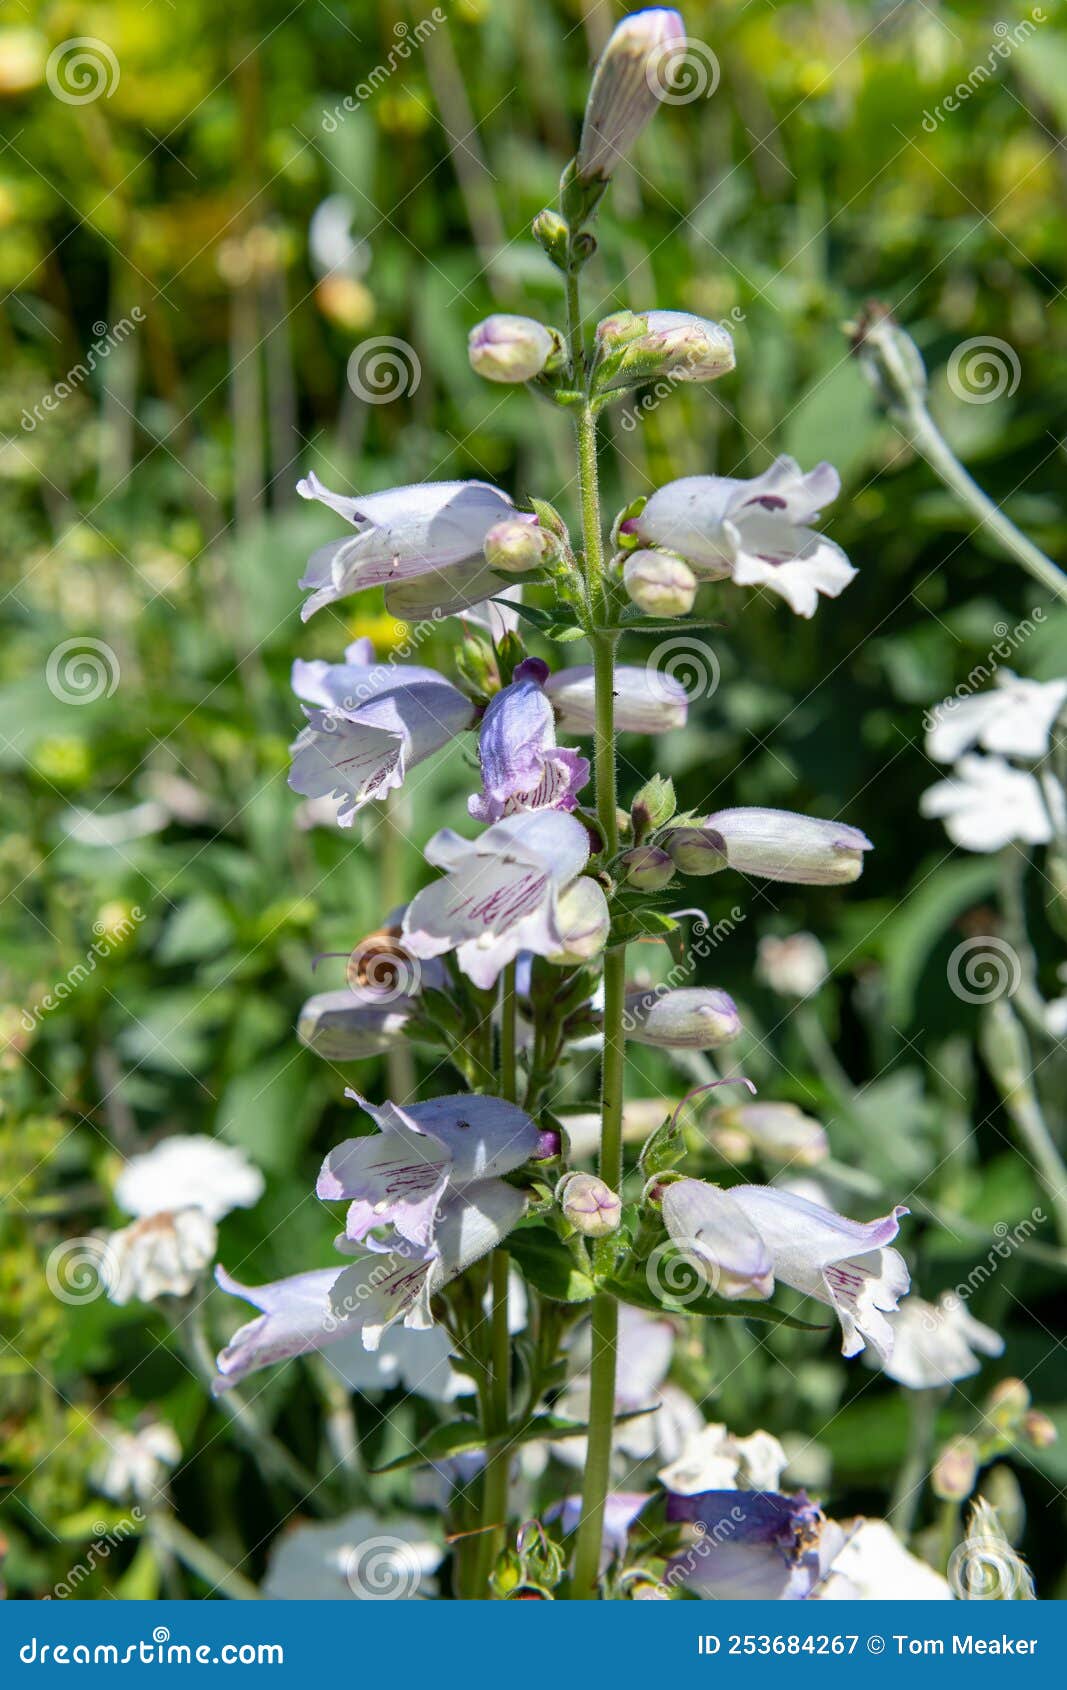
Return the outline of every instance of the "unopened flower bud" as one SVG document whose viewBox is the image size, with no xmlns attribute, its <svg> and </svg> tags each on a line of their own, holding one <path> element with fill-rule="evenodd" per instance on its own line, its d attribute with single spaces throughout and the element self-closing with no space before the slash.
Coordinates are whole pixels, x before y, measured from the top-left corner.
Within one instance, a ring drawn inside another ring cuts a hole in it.
<svg viewBox="0 0 1067 1690">
<path fill-rule="evenodd" d="M 967 1438 L 959 1438 L 945 1446 L 935 1463 L 931 1475 L 931 1485 L 935 1495 L 941 1500 L 954 1501 L 964 1501 L 973 1491 L 978 1472 L 977 1452 L 973 1441 Z"/>
<path fill-rule="evenodd" d="M 674 875 L 674 864 L 668 853 L 653 846 L 640 846 L 625 854 L 622 861 L 625 866 L 627 883 L 639 889 L 651 891 L 661 890 L 669 884 Z"/>
<path fill-rule="evenodd" d="M 718 837 L 730 868 L 767 879 L 797 884 L 831 885 L 852 883 L 862 874 L 863 854 L 873 846 L 861 831 L 846 824 L 815 819 L 790 812 L 746 806 L 717 812 L 707 817 L 703 827 Z"/>
<path fill-rule="evenodd" d="M 623 18 L 614 30 L 597 65 L 585 113 L 576 166 L 580 180 L 606 180 L 655 113 L 661 94 L 669 89 L 669 80 L 657 80 L 665 55 L 686 41 L 682 18 L 676 11 L 651 7 Z"/>
<path fill-rule="evenodd" d="M 638 1043 L 669 1048 L 714 1049 L 735 1039 L 741 1031 L 741 1020 L 735 1004 L 725 991 L 712 988 L 685 988 L 677 990 L 653 989 L 628 994 L 625 1001 L 624 1026 L 626 1037 Z"/>
<path fill-rule="evenodd" d="M 548 960 L 563 965 L 585 962 L 598 955 L 604 948 L 610 928 L 610 914 L 604 892 L 598 882 L 588 876 L 579 876 L 560 897 L 557 910 L 558 929 L 563 942 L 561 951 L 552 955 Z"/>
<path fill-rule="evenodd" d="M 642 550 L 630 554 L 625 561 L 623 576 L 625 589 L 631 601 L 648 614 L 671 618 L 685 615 L 692 609 L 697 589 L 697 578 L 684 560 L 668 553 Z"/>
<path fill-rule="evenodd" d="M 728 865 L 721 838 L 707 829 L 695 827 L 683 827 L 671 830 L 665 841 L 665 846 L 676 866 L 681 872 L 693 876 L 704 876 L 719 872 Z"/>
<path fill-rule="evenodd" d="M 828 975 L 829 966 L 825 951 L 817 938 L 808 932 L 797 932 L 786 937 L 766 936 L 760 940 L 757 949 L 757 976 L 774 991 L 784 996 L 804 999 L 817 992 Z"/>
<path fill-rule="evenodd" d="M 1052 1420 L 1046 1414 L 1033 1409 L 1024 1416 L 1021 1428 L 1022 1434 L 1033 1447 L 1043 1450 L 1049 1447 L 1057 1441 L 1058 1431 Z"/>
<path fill-rule="evenodd" d="M 616 731 L 657 734 L 684 727 L 687 719 L 688 697 L 682 682 L 670 674 L 646 667 L 621 664 L 615 670 L 614 682 Z M 594 672 L 591 665 L 558 670 L 548 679 L 545 689 L 553 704 L 559 726 L 566 732 L 577 734 L 593 733 L 596 721 Z"/>
<path fill-rule="evenodd" d="M 608 1236 L 617 1230 L 621 1219 L 622 1206 L 619 1196 L 599 1177 L 589 1173 L 575 1172 L 565 1176 L 557 1189 L 557 1197 L 564 1216 L 577 1231 L 586 1237 L 597 1238 Z"/>
<path fill-rule="evenodd" d="M 475 372 L 492 381 L 503 383 L 522 383 L 539 375 L 559 345 L 558 336 L 532 318 L 495 313 L 471 330 L 468 342 L 470 363 Z"/>
<path fill-rule="evenodd" d="M 538 569 L 549 559 L 554 557 L 558 549 L 555 538 L 537 522 L 536 518 L 520 516 L 497 523 L 489 529 L 484 542 L 485 559 L 492 569 L 504 574 L 519 574 Z"/>
<path fill-rule="evenodd" d="M 1031 1396 L 1028 1388 L 1020 1378 L 1010 1377 L 999 1381 L 990 1393 L 987 1404 L 988 1413 L 997 1417 L 999 1423 L 1013 1422 L 1030 1408 Z"/>
<path fill-rule="evenodd" d="M 552 260 L 558 264 L 565 259 L 569 235 L 569 227 L 565 220 L 554 210 L 546 208 L 539 213 L 532 222 L 532 236 Z"/>
<path fill-rule="evenodd" d="M 602 321 L 595 332 L 603 368 L 597 386 L 604 392 L 633 386 L 661 375 L 679 383 L 709 381 L 735 368 L 735 354 L 731 334 L 719 324 L 688 313 L 666 310 L 654 310 L 640 313 L 620 312 Z"/>
<path fill-rule="evenodd" d="M 675 812 L 676 800 L 672 781 L 656 774 L 635 795 L 631 808 L 630 817 L 634 839 L 639 844 L 649 832 L 664 825 Z"/>
</svg>

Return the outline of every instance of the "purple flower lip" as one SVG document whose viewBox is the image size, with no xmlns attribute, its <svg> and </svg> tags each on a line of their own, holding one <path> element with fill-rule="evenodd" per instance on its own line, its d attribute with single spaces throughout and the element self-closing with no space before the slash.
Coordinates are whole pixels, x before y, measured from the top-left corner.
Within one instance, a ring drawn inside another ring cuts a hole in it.
<svg viewBox="0 0 1067 1690">
<path fill-rule="evenodd" d="M 541 1131 L 535 1151 L 531 1159 L 536 1161 L 549 1160 L 559 1155 L 562 1147 L 561 1136 L 559 1132 L 551 1129 L 546 1129 Z"/>
</svg>

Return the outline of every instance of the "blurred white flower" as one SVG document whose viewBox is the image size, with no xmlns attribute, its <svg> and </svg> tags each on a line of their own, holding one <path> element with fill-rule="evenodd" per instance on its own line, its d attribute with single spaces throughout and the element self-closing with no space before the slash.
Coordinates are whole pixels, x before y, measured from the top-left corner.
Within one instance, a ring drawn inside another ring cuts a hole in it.
<svg viewBox="0 0 1067 1690">
<path fill-rule="evenodd" d="M 158 1421 L 149 1421 L 131 1430 L 110 1423 L 102 1434 L 109 1454 L 95 1476 L 96 1487 L 105 1495 L 119 1502 L 129 1499 L 150 1503 L 156 1500 L 164 1489 L 168 1470 L 176 1465 L 181 1455 L 181 1447 L 173 1428 Z"/>
<path fill-rule="evenodd" d="M 925 741 L 928 754 L 938 762 L 953 762 L 975 745 L 989 752 L 1036 762 L 1048 752 L 1053 723 L 1067 701 L 1067 679 L 1042 683 L 1017 677 L 1010 669 L 998 670 L 992 689 L 969 697 L 946 699 L 930 713 L 931 724 Z"/>
<path fill-rule="evenodd" d="M 1003 757 L 968 754 L 961 758 L 951 776 L 927 789 L 919 804 L 923 816 L 942 819 L 950 839 L 959 846 L 977 852 L 992 852 L 1013 841 L 1042 845 L 1052 837 L 1051 811 L 1062 825 L 1065 809 L 1063 789 L 1049 776 L 1040 782 L 1032 773 L 1014 768 Z"/>
<path fill-rule="evenodd" d="M 778 1490 L 787 1457 L 778 1439 L 765 1431 L 757 1431 L 744 1438 L 734 1437 L 723 1424 L 707 1424 L 687 1439 L 677 1460 L 660 1471 L 658 1477 L 666 1489 L 677 1494 L 693 1495 L 708 1490 L 743 1489 L 772 1492 Z"/>
<path fill-rule="evenodd" d="M 782 995 L 805 999 L 818 991 L 829 973 L 829 963 L 823 946 L 813 934 L 802 931 L 783 937 L 767 935 L 760 939 L 757 948 L 757 975 L 769 988 Z"/>
<path fill-rule="evenodd" d="M 264 1188 L 264 1176 L 241 1151 L 206 1135 L 176 1135 L 162 1141 L 148 1152 L 130 1158 L 115 1181 L 115 1198 L 120 1207 L 130 1214 L 142 1217 L 195 1206 L 216 1222 L 236 1208 L 249 1208 L 259 1200 Z"/>
<path fill-rule="evenodd" d="M 261 1592 L 266 1599 L 301 1600 L 378 1600 L 422 1598 L 435 1595 L 438 1587 L 433 1576 L 443 1557 L 425 1522 L 409 1517 L 379 1518 L 364 1510 L 356 1510 L 330 1523 L 301 1524 L 281 1532 L 274 1542 Z"/>
<path fill-rule="evenodd" d="M 1004 1342 L 1000 1335 L 971 1316 L 958 1295 L 947 1291 L 934 1306 L 914 1295 L 906 1298 L 897 1312 L 888 1316 L 893 1332 L 891 1357 L 884 1365 L 885 1372 L 896 1381 L 912 1389 L 924 1389 L 942 1386 L 976 1374 L 982 1365 L 975 1352 L 997 1357 L 1003 1352 Z"/>
<path fill-rule="evenodd" d="M 187 1296 L 215 1256 L 217 1237 L 215 1222 L 199 1207 L 187 1207 L 176 1211 L 151 1214 L 108 1236 L 103 1248 L 103 1277 L 109 1299 L 120 1306 L 134 1299 L 149 1302 L 163 1295 Z"/>
</svg>

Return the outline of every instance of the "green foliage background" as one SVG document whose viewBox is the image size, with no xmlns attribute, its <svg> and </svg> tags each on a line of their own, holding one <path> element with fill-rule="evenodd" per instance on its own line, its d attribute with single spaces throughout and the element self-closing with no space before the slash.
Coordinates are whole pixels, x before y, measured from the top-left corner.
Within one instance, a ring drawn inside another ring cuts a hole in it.
<svg viewBox="0 0 1067 1690">
<path fill-rule="evenodd" d="M 183 1523 L 255 1578 L 293 1499 L 257 1473 L 182 1358 L 163 1310 L 56 1301 L 43 1274 L 54 1244 L 118 1219 L 108 1194 L 119 1156 L 167 1131 L 209 1131 L 245 1147 L 269 1177 L 259 1208 L 222 1224 L 221 1259 L 251 1282 L 332 1258 L 329 1221 L 310 1192 L 321 1153 L 345 1131 L 341 1074 L 297 1047 L 292 1028 L 303 997 L 342 978 L 313 954 L 347 948 L 426 873 L 416 851 L 383 854 L 377 819 L 348 837 L 296 828 L 285 750 L 299 714 L 286 682 L 293 655 L 336 657 L 354 632 L 397 644 L 404 634 L 366 597 L 299 625 L 303 559 L 337 524 L 292 494 L 305 468 L 346 489 L 474 475 L 573 510 L 575 483 L 566 419 L 468 371 L 465 333 L 492 308 L 560 317 L 555 273 L 526 235 L 572 149 L 592 59 L 616 14 L 575 0 L 459 0 L 417 45 L 418 4 L 30 0 L 0 31 L 0 436 L 4 635 L 0 648 L 3 1091 L 0 1238 L 0 1502 L 12 1595 L 46 1592 L 108 1512 L 91 1486 L 100 1425 L 151 1409 L 176 1426 L 186 1454 L 173 1493 Z M 827 1121 L 838 1163 L 913 1212 L 904 1239 L 925 1295 L 958 1282 L 1041 1197 L 975 1051 L 976 1012 L 947 989 L 945 959 L 965 933 L 994 931 L 995 864 L 956 852 L 916 805 L 938 773 L 923 754 L 922 712 L 985 661 L 1002 626 L 1048 611 L 1012 664 L 1037 679 L 1063 674 L 1065 621 L 1015 567 L 989 550 L 876 409 L 841 329 L 871 295 L 890 301 L 927 356 L 937 419 L 982 484 L 1056 557 L 1065 545 L 1067 29 L 1057 11 L 943 122 L 934 109 L 994 46 L 999 13 L 984 5 L 721 2 L 686 6 L 688 32 L 713 47 L 723 73 L 714 97 L 661 111 L 604 207 L 589 292 L 595 311 L 656 303 L 734 322 L 737 374 L 609 421 L 603 459 L 609 508 L 683 473 L 758 473 L 778 451 L 837 463 L 846 485 L 829 526 L 862 573 L 844 597 L 805 624 L 762 595 L 723 594 L 711 643 L 722 679 L 676 740 L 625 744 L 625 787 L 656 768 L 673 775 L 686 808 L 757 802 L 848 818 L 875 840 L 872 864 L 850 892 L 762 889 L 706 971 L 742 1003 L 753 1038 L 745 1066 L 766 1094 L 795 1100 Z M 883 1511 L 909 1435 L 903 1393 L 802 1332 L 759 1338 L 727 1321 L 682 1349 L 682 1377 L 716 1419 L 815 1440 L 832 1511 Z M 1067 1431 L 1061 1272 L 1045 1228 L 1045 1251 L 1017 1251 L 979 1292 L 971 1311 L 1007 1332 L 1007 1354 L 940 1404 L 939 1435 L 970 1429 L 993 1379 L 1016 1373 Z M 857 1092 L 844 1103 L 833 1072 L 751 973 L 757 937 L 802 926 L 821 934 L 837 970 L 817 1017 Z M 1064 1445 L 1008 1456 L 1020 1488 L 1022 1542 L 1045 1596 L 1060 1593 Z M 263 1399 L 280 1439 L 314 1468 L 329 1436 L 323 1380 L 299 1363 L 271 1382 Z M 80 105 L 56 99 L 43 72 L 51 48 L 80 34 L 107 42 L 122 72 L 111 95 Z M 987 405 L 955 399 L 942 372 L 961 341 L 994 335 L 1018 354 L 1018 389 Z M 48 690 L 47 659 L 64 639 L 103 639 L 119 665 L 114 692 L 78 708 Z M 422 378 L 392 404 L 362 404 L 345 380 L 352 349 L 381 335 L 408 343 Z M 323 280 L 309 261 L 308 219 L 327 194 L 347 195 L 366 270 Z M 92 1594 L 203 1593 L 146 1538 L 93 1574 Z M 461 823 L 469 773 L 459 752 L 422 775 L 405 824 L 414 848 L 446 819 Z M 72 807 L 106 815 L 160 796 L 171 808 L 163 830 L 112 848 L 67 837 Z M 384 1459 L 425 1424 L 424 1403 L 355 1402 L 365 1452 Z M 37 421 L 35 409 L 102 332 L 138 309 L 138 329 Z M 73 993 L 28 1032 L 21 1017 L 107 934 L 133 923 Z M 678 1095 L 680 1078 L 645 1051 L 633 1064 L 633 1094 Z M 1035 907 L 1035 936 L 1050 989 L 1057 951 Z M 323 125 L 357 84 L 384 65 L 366 100 Z M 711 922 L 728 913 L 738 891 L 707 881 Z M 421 647 L 419 661 L 448 660 L 454 623 Z M 359 1471 L 330 1490 L 337 1509 L 366 1493 Z M 380 1094 L 386 1077 L 372 1062 L 342 1077 Z M 219 1297 L 208 1311 L 217 1338 L 234 1311 Z M 386 1503 L 407 1496 L 403 1475 L 374 1491 Z"/>
</svg>

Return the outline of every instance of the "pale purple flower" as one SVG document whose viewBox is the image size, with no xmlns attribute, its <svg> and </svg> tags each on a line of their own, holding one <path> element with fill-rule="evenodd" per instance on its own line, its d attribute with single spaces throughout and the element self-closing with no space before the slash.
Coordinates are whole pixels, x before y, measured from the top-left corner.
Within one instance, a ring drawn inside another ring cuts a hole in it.
<svg viewBox="0 0 1067 1690">
<path fill-rule="evenodd" d="M 868 1341 L 884 1363 L 893 1352 L 893 1326 L 887 1316 L 896 1311 L 911 1282 L 906 1265 L 898 1251 L 889 1247 L 899 1230 L 899 1217 L 909 1211 L 899 1205 L 889 1214 L 868 1223 L 857 1222 L 790 1193 L 769 1186 L 747 1185 L 731 1187 L 728 1195 L 755 1228 L 769 1252 L 775 1279 L 833 1308 L 843 1333 L 842 1352 L 847 1357 L 861 1352 Z"/>
<path fill-rule="evenodd" d="M 384 1332 L 397 1320 L 418 1331 L 433 1327 L 430 1305 L 434 1293 L 503 1241 L 524 1214 L 525 1197 L 500 1179 L 487 1179 L 451 1196 L 438 1213 L 433 1250 L 421 1251 L 411 1245 L 387 1255 L 370 1253 L 347 1267 L 315 1270 L 254 1287 L 242 1286 L 219 1267 L 215 1276 L 222 1289 L 251 1303 L 263 1312 L 238 1330 L 220 1354 L 214 1389 L 217 1395 L 258 1369 L 321 1349 L 343 1337 L 359 1334 L 366 1350 L 376 1350 Z"/>
<path fill-rule="evenodd" d="M 322 501 L 355 526 L 355 534 L 319 549 L 312 555 L 302 585 L 312 592 L 302 611 L 305 619 L 325 605 L 368 587 L 395 584 L 480 559 L 484 538 L 490 527 L 513 512 L 513 504 L 506 494 L 483 482 L 463 481 L 421 484 L 353 497 L 332 493 L 312 474 L 298 484 L 297 491 L 305 498 Z"/>
<path fill-rule="evenodd" d="M 338 803 L 337 820 L 341 826 L 350 826 L 359 808 L 401 786 L 409 770 L 473 725 L 477 711 L 469 699 L 431 668 L 373 663 L 308 663 L 297 660 L 293 667 L 292 686 L 297 695 L 320 707 L 308 710 L 308 722 L 293 744 L 289 785 L 310 799 L 329 797 Z"/>
<path fill-rule="evenodd" d="M 629 731 L 645 734 L 665 733 L 686 725 L 688 706 L 688 696 L 682 683 L 675 676 L 644 667 L 617 665 L 614 674 L 614 723 L 616 731 Z M 595 680 L 592 666 L 575 666 L 554 672 L 546 680 L 545 689 L 555 711 L 559 727 L 566 732 L 582 735 L 595 733 Z"/>
<path fill-rule="evenodd" d="M 532 657 L 517 665 L 511 684 L 492 697 L 479 728 L 479 753 L 483 783 L 483 793 L 468 800 L 470 815 L 489 824 L 515 812 L 548 808 L 570 811 L 577 807 L 577 794 L 588 781 L 591 767 L 587 759 L 575 751 L 557 747 L 553 708 L 543 687 L 550 670 L 542 660 Z"/>
<path fill-rule="evenodd" d="M 715 1049 L 735 1039 L 743 1028 L 735 1002 L 724 990 L 713 988 L 699 987 L 668 990 L 658 986 L 626 994 L 623 1027 L 627 1039 L 637 1043 L 675 1049 Z"/>
<path fill-rule="evenodd" d="M 493 314 L 472 329 L 468 338 L 469 360 L 474 371 L 486 379 L 500 383 L 521 383 L 531 380 L 539 374 L 559 347 L 559 337 L 534 318 L 505 314 Z"/>
<path fill-rule="evenodd" d="M 763 1491 L 713 1490 L 693 1495 L 667 1495 L 667 1522 L 692 1522 L 699 1530 L 691 1545 L 674 1556 L 663 1578 L 668 1585 L 682 1584 L 699 1597 L 712 1600 L 799 1600 L 811 1597 L 828 1574 L 849 1535 L 837 1522 L 827 1519 L 802 1491 L 794 1495 Z"/>
<path fill-rule="evenodd" d="M 298 1019 L 297 1034 L 301 1043 L 326 1060 L 339 1061 L 357 1060 L 384 1053 L 403 1037 L 418 1005 L 411 995 L 395 995 L 387 1001 L 376 1002 L 347 988 L 341 988 L 312 996 L 304 1003 Z"/>
<path fill-rule="evenodd" d="M 494 984 L 503 968 L 524 950 L 547 957 L 566 948 L 559 918 L 559 896 L 583 870 L 590 851 L 589 835 L 577 819 L 560 811 L 542 810 L 510 816 L 488 828 L 477 840 L 469 841 L 447 828 L 433 836 L 424 851 L 428 861 L 447 872 L 415 896 L 405 913 L 402 943 L 410 955 L 433 958 L 455 949 L 459 966 L 475 984 L 486 989 Z"/>
<path fill-rule="evenodd" d="M 269 1563 L 259 1594 L 267 1600 L 422 1600 L 439 1594 L 435 1573 L 445 1554 L 435 1535 L 434 1523 L 420 1518 L 392 1515 L 381 1518 L 362 1508 L 328 1521 L 287 1523 L 271 1544 Z"/>
<path fill-rule="evenodd" d="M 378 1107 L 351 1091 L 347 1092 L 380 1128 L 377 1134 L 347 1139 L 329 1152 L 322 1165 L 315 1192 L 323 1200 L 349 1200 L 344 1249 L 352 1243 L 381 1253 L 399 1247 L 398 1239 L 428 1250 L 433 1245 L 436 1218 L 447 1188 L 454 1192 L 473 1183 L 513 1171 L 538 1154 L 542 1135 L 535 1121 L 518 1107 L 495 1097 L 469 1094 L 439 1098 L 402 1107 L 389 1101 Z"/>
<path fill-rule="evenodd" d="M 598 323 L 596 334 L 598 356 L 612 360 L 597 385 L 600 392 L 632 386 L 662 374 L 679 383 L 710 381 L 736 367 L 732 337 L 722 325 L 686 312 L 655 309 L 637 313 L 626 311 L 614 314 Z"/>
<path fill-rule="evenodd" d="M 640 514 L 625 524 L 626 531 L 637 535 L 644 544 L 659 546 L 681 556 L 705 579 L 731 579 L 738 585 L 766 586 L 784 598 L 797 615 L 812 617 L 820 594 L 836 598 L 857 573 L 839 547 L 809 525 L 840 491 L 839 476 L 826 462 L 804 475 L 791 457 L 779 457 L 766 473 L 751 479 L 699 475 L 674 481 L 655 491 Z"/>
<path fill-rule="evenodd" d="M 617 1360 L 614 1403 L 616 1414 L 636 1416 L 619 1422 L 613 1438 L 613 1447 L 629 1464 L 656 1456 L 667 1461 L 675 1459 L 704 1422 L 699 1409 L 685 1391 L 667 1379 L 673 1355 L 676 1333 L 671 1321 L 622 1302 L 618 1310 Z M 589 1420 L 591 1333 L 588 1326 L 581 1330 L 571 1350 L 579 1368 L 558 1400 L 558 1413 L 575 1421 Z M 584 1468 L 587 1454 L 587 1439 L 574 1437 L 552 1444 L 553 1455 L 565 1465 Z"/>
</svg>

